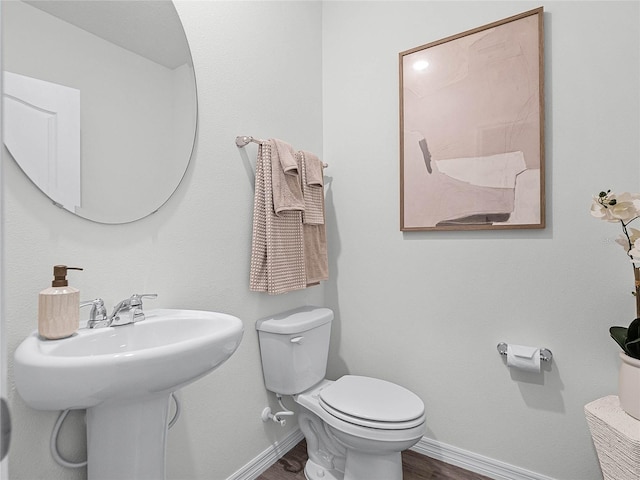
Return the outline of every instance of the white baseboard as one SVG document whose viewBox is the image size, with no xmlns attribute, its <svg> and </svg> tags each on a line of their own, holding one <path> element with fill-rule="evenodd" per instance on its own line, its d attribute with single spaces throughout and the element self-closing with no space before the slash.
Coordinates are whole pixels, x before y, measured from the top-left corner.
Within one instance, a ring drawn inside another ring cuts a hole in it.
<svg viewBox="0 0 640 480">
<path fill-rule="evenodd" d="M 428 438 L 424 436 L 411 450 L 415 452 L 462 468 L 466 470 L 486 476 L 495 480 L 555 480 L 555 479 L 499 461 Z M 254 480 L 296 445 L 304 438 L 300 430 L 296 429 L 280 441 L 265 450 L 246 465 L 227 478 L 227 480 Z"/>
<path fill-rule="evenodd" d="M 423 437 L 411 450 L 434 459 L 463 468 L 469 471 L 483 475 L 496 480 L 555 480 L 555 479 L 496 460 L 471 452 L 425 437 Z"/>
<path fill-rule="evenodd" d="M 294 430 L 279 442 L 277 442 L 265 450 L 246 465 L 227 478 L 227 480 L 254 480 L 258 477 L 272 465 L 274 464 L 285 454 L 301 441 L 304 437 L 300 429 Z"/>
</svg>

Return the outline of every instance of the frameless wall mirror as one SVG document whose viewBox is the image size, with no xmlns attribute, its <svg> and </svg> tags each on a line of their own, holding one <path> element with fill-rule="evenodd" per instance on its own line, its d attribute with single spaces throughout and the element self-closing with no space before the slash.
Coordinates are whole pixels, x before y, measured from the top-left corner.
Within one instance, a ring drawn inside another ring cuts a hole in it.
<svg viewBox="0 0 640 480">
<path fill-rule="evenodd" d="M 89 220 L 111 224 L 132 222 L 153 213 L 169 199 L 183 178 L 193 150 L 197 120 L 196 83 L 190 51 L 183 27 L 171 0 L 14 0 L 2 4 L 4 83 L 4 143 L 12 157 L 36 186 L 60 207 Z"/>
</svg>

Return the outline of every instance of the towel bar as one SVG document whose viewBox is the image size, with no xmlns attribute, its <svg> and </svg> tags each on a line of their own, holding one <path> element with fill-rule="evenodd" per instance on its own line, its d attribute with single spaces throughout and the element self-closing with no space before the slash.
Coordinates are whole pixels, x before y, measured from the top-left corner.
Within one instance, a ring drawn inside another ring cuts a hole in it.
<svg viewBox="0 0 640 480">
<path fill-rule="evenodd" d="M 236 138 L 235 142 L 238 148 L 240 148 L 244 147 L 250 143 L 254 143 L 261 144 L 266 142 L 265 140 L 257 139 L 251 136 L 236 136 Z M 328 163 L 324 163 L 322 164 L 323 168 L 327 168 L 328 167 Z"/>
<path fill-rule="evenodd" d="M 540 348 L 540 358 L 542 361 L 549 362 L 551 361 L 553 356 L 551 350 L 544 348 Z M 502 342 L 497 345 L 497 349 L 500 355 L 506 356 L 508 347 L 507 343 Z"/>
</svg>

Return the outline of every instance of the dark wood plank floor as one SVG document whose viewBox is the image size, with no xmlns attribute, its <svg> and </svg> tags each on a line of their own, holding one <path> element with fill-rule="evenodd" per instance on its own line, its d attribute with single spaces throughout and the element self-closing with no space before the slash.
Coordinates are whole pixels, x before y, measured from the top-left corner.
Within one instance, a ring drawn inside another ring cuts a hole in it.
<svg viewBox="0 0 640 480">
<path fill-rule="evenodd" d="M 412 451 L 402 452 L 404 480 L 490 480 L 489 478 L 430 458 Z M 307 459 L 305 441 L 303 440 L 276 463 L 260 476 L 256 480 L 305 480 L 304 465 Z"/>
</svg>

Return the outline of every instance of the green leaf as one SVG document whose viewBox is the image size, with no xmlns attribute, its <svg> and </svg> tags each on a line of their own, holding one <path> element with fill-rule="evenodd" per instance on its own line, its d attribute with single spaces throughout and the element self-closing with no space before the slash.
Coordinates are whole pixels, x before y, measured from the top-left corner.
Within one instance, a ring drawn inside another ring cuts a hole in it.
<svg viewBox="0 0 640 480">
<path fill-rule="evenodd" d="M 637 318 L 633 321 L 632 321 L 628 328 L 627 337 L 627 342 L 635 341 L 636 340 L 640 339 L 640 318 Z"/>
<path fill-rule="evenodd" d="M 611 337 L 614 339 L 625 352 L 627 351 L 625 345 L 627 338 L 627 334 L 628 328 L 618 326 L 614 326 L 609 329 Z"/>
<path fill-rule="evenodd" d="M 630 356 L 637 359 L 640 359 L 640 338 L 635 340 L 627 342 L 625 345 L 625 352 Z"/>
</svg>

